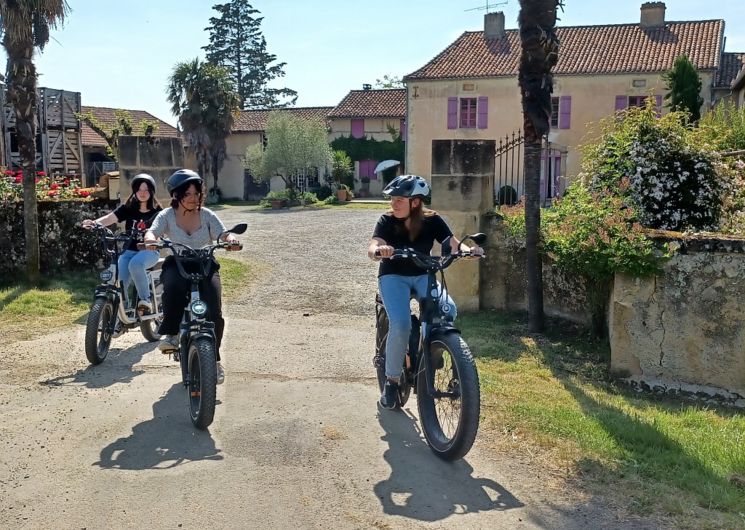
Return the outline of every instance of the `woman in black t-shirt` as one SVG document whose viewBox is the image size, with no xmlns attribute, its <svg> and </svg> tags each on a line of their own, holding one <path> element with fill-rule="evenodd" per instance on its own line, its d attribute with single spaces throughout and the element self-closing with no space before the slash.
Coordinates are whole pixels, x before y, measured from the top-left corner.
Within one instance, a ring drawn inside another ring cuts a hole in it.
<svg viewBox="0 0 745 530">
<path fill-rule="evenodd" d="M 131 181 L 132 193 L 126 202 L 110 213 L 95 220 L 86 219 L 82 223 L 83 227 L 90 228 L 96 224 L 108 226 L 118 222 L 124 222 L 127 233 L 133 230 L 138 231 L 138 237 L 132 239 L 129 245 L 119 258 L 119 273 L 122 284 L 126 291 L 131 277 L 134 281 L 138 297 L 137 309 L 144 312 L 152 312 L 151 296 L 147 273 L 147 269 L 157 263 L 159 256 L 158 250 L 137 250 L 137 243 L 142 240 L 142 236 L 162 208 L 155 197 L 155 180 L 149 175 L 142 173 L 135 176 Z"/>
<path fill-rule="evenodd" d="M 480 247 L 469 247 L 460 243 L 443 219 L 435 212 L 424 207 L 423 200 L 430 192 L 429 184 L 421 177 L 414 175 L 402 175 L 395 178 L 382 192 L 391 199 L 391 211 L 381 216 L 376 225 L 368 249 L 368 256 L 373 259 L 390 257 L 395 249 L 411 247 L 422 253 L 430 254 L 435 240 L 441 243 L 449 236 L 452 253 L 456 253 L 460 249 L 478 254 L 483 252 Z M 387 379 L 379 402 L 384 408 L 395 409 L 398 393 L 398 386 L 411 327 L 409 303 L 412 294 L 418 299 L 424 298 L 427 287 L 427 273 L 409 260 L 385 260 L 380 263 L 378 278 L 379 289 L 389 321 L 389 327 L 385 354 Z M 450 314 L 455 318 L 456 310 L 453 302 L 446 292 L 440 292 L 440 303 L 450 305 Z"/>
</svg>

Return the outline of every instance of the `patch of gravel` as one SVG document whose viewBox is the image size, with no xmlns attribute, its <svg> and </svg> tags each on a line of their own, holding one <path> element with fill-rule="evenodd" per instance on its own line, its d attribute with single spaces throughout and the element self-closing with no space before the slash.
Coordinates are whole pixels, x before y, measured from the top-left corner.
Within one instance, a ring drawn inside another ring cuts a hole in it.
<svg viewBox="0 0 745 530">
<path fill-rule="evenodd" d="M 258 276 L 248 292 L 234 300 L 234 306 L 244 306 L 245 311 L 275 309 L 346 315 L 369 316 L 373 314 L 378 265 L 367 258 L 366 249 L 376 221 L 385 210 L 355 209 L 314 209 L 289 211 L 249 210 L 239 207 L 227 207 L 217 212 L 227 226 L 243 221 L 249 224 L 247 232 L 240 237 L 244 245 L 244 251 L 229 256 L 257 264 Z"/>
</svg>

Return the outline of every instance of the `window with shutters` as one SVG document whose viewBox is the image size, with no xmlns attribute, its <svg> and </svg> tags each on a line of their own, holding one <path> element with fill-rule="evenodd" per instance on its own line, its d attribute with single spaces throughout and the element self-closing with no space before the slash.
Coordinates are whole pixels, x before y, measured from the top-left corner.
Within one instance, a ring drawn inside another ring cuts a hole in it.
<svg viewBox="0 0 745 530">
<path fill-rule="evenodd" d="M 560 97 L 551 97 L 551 111 L 550 128 L 559 128 L 559 107 Z"/>
<path fill-rule="evenodd" d="M 460 128 L 476 128 L 477 108 L 477 98 L 460 98 Z"/>
</svg>

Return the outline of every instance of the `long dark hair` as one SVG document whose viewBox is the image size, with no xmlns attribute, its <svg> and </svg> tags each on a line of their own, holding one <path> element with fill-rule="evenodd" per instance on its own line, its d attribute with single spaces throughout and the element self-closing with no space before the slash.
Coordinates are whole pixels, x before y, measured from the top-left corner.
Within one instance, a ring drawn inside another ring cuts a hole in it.
<svg viewBox="0 0 745 530">
<path fill-rule="evenodd" d="M 205 199 L 202 186 L 202 181 L 193 180 L 186 183 L 172 191 L 172 197 L 170 205 L 174 210 L 178 210 L 181 201 L 185 196 L 187 191 L 191 185 L 194 185 L 196 190 L 199 195 L 199 202 L 196 210 L 201 210 Z"/>
<path fill-rule="evenodd" d="M 149 196 L 147 203 L 148 210 L 159 210 L 163 208 L 155 196 L 155 187 L 148 181 L 144 180 L 138 184 L 138 188 L 143 182 L 148 186 Z M 136 189 L 132 193 L 125 203 L 126 207 L 139 210 L 140 206 L 140 202 L 136 195 Z"/>
</svg>

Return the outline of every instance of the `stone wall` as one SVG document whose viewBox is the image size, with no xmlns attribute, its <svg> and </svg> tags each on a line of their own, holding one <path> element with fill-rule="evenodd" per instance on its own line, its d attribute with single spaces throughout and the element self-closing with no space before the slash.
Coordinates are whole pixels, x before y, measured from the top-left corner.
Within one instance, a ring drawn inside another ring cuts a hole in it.
<svg viewBox="0 0 745 530">
<path fill-rule="evenodd" d="M 663 275 L 645 280 L 622 275 L 616 275 L 609 314 L 609 325 L 611 349 L 611 369 L 616 375 L 653 386 L 675 387 L 686 391 L 685 385 L 693 385 L 706 393 L 707 388 L 725 391 L 729 398 L 745 399 L 745 241 L 710 238 L 682 238 L 677 242 L 682 247 L 665 266 Z"/>
<path fill-rule="evenodd" d="M 608 326 L 611 351 L 611 373 L 643 388 L 668 393 L 712 397 L 745 407 L 745 240 L 723 237 L 689 236 L 673 233 L 656 233 L 656 237 L 671 243 L 677 252 L 663 267 L 663 274 L 649 278 L 637 278 L 621 274 L 616 275 L 608 310 Z M 525 252 L 518 242 L 511 242 L 500 216 L 485 216 L 484 229 L 489 238 L 485 245 L 486 259 L 481 260 L 480 281 L 480 304 L 482 309 L 527 310 L 525 263 Z M 557 270 L 548 258 L 543 258 L 544 310 L 546 314 L 586 325 L 590 325 L 591 317 L 582 280 Z"/>
<path fill-rule="evenodd" d="M 480 305 L 482 309 L 490 309 L 527 311 L 527 278 L 525 268 L 525 253 L 524 242 L 511 242 L 503 222 L 498 215 L 490 215 L 485 217 L 482 230 L 489 236 L 484 247 L 486 258 L 481 261 L 480 294 Z M 583 282 L 575 276 L 565 274 L 554 265 L 548 257 L 543 259 L 544 309 L 545 314 L 589 326 L 591 319 Z"/>
<path fill-rule="evenodd" d="M 80 222 L 87 218 L 94 219 L 111 211 L 117 203 L 105 200 L 84 201 L 72 201 L 38 202 L 41 267 L 43 273 L 52 273 L 65 269 L 93 266 L 100 257 L 100 250 L 95 237 L 91 232 L 80 227 Z M 3 204 L 0 208 L 0 246 L 0 280 L 23 274 L 25 270 L 25 244 L 23 220 L 23 202 Z"/>
<path fill-rule="evenodd" d="M 152 175 L 157 184 L 157 191 L 156 195 L 163 206 L 168 206 L 170 202 L 165 185 L 167 178 L 176 170 L 184 167 L 184 149 L 180 138 L 131 136 L 121 136 L 119 140 L 118 155 L 120 172 L 119 189 L 121 201 L 125 201 L 131 194 L 131 180 L 137 173 L 146 173 Z"/>
</svg>

